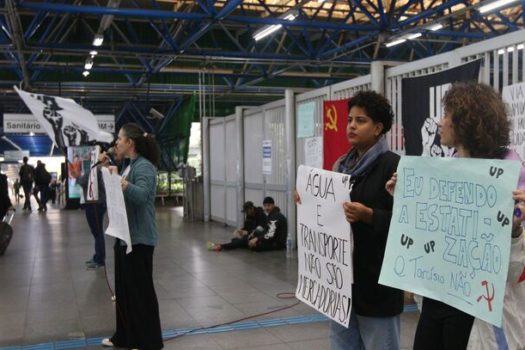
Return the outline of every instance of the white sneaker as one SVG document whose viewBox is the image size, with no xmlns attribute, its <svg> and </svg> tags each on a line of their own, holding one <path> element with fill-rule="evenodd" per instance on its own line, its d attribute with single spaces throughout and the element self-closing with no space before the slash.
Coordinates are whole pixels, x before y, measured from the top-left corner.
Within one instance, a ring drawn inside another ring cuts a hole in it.
<svg viewBox="0 0 525 350">
<path fill-rule="evenodd" d="M 114 345 L 110 339 L 111 338 L 104 338 L 101 343 L 103 345 L 101 346 L 108 347 L 114 347 Z"/>
</svg>

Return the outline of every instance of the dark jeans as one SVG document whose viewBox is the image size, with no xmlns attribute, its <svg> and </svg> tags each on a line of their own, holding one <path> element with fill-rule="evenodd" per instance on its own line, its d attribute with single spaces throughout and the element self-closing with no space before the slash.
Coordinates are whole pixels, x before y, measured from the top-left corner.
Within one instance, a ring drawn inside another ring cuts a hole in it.
<svg viewBox="0 0 525 350">
<path fill-rule="evenodd" d="M 22 185 L 23 189 L 25 198 L 24 205 L 23 209 L 31 209 L 31 204 L 30 199 L 31 197 L 32 183 L 25 183 L 23 184 Z"/>
<path fill-rule="evenodd" d="M 474 319 L 474 317 L 444 303 L 424 297 L 423 301 L 422 312 L 417 327 L 413 350 L 462 350 L 466 349 Z"/>
<path fill-rule="evenodd" d="M 93 257 L 93 261 L 100 265 L 105 265 L 105 242 L 103 228 L 103 220 L 106 209 L 105 203 L 86 203 L 84 207 L 86 218 L 91 232 L 95 239 L 95 253 Z"/>
<path fill-rule="evenodd" d="M 247 235 L 241 238 L 233 238 L 230 243 L 221 244 L 222 249 L 225 250 L 231 250 L 239 248 L 247 248 L 248 246 L 248 237 Z"/>
<path fill-rule="evenodd" d="M 48 195 L 49 187 L 45 185 L 36 185 L 33 191 L 33 193 L 37 202 L 38 202 L 39 208 L 47 208 L 46 204 L 48 199 Z"/>
</svg>

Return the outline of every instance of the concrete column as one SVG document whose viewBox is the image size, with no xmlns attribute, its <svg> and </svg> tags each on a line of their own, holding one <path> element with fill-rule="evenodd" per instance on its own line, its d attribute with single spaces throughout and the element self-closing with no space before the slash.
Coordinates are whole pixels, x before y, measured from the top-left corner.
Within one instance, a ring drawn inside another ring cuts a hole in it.
<svg viewBox="0 0 525 350">
<path fill-rule="evenodd" d="M 203 213 L 204 221 L 206 222 L 210 221 L 211 215 L 210 200 L 211 196 L 210 189 L 210 160 L 209 137 L 210 139 L 209 130 L 209 126 L 210 118 L 206 117 L 201 117 L 202 143 L 202 152 L 203 174 Z"/>
<path fill-rule="evenodd" d="M 236 138 L 237 148 L 239 151 L 238 158 L 236 163 L 236 167 L 237 179 L 236 177 L 237 187 L 236 193 L 237 195 L 237 208 L 241 208 L 245 201 L 244 186 L 244 143 L 243 112 L 245 108 L 239 106 L 235 108 L 236 122 L 237 133 Z M 240 211 L 237 209 L 237 227 L 243 227 L 243 215 L 240 215 Z"/>
<path fill-rule="evenodd" d="M 285 92 L 285 131 L 287 156 L 286 157 L 287 183 L 287 207 L 288 231 L 292 237 L 292 246 L 295 247 L 296 237 L 296 206 L 293 200 L 293 191 L 295 190 L 296 172 L 296 132 L 295 130 L 296 126 L 295 122 L 296 118 L 295 109 L 295 98 L 293 90 L 287 89 Z"/>
<path fill-rule="evenodd" d="M 371 70 L 370 68 L 371 76 L 371 86 L 372 90 L 383 95 L 385 94 L 385 65 L 383 61 L 373 61 L 371 64 Z"/>
</svg>

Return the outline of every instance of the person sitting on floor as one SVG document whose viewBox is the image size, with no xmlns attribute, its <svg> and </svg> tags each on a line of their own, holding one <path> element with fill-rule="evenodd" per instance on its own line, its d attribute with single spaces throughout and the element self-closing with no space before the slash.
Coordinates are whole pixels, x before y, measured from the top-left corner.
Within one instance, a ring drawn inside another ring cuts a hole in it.
<svg viewBox="0 0 525 350">
<path fill-rule="evenodd" d="M 245 214 L 245 219 L 243 227 L 234 231 L 232 240 L 228 243 L 220 244 L 209 242 L 207 244 L 208 249 L 213 251 L 230 250 L 238 248 L 248 247 L 248 237 L 250 237 L 255 230 L 262 231 L 266 225 L 267 218 L 264 210 L 260 207 L 255 207 L 253 202 L 249 201 L 244 203 L 242 212 Z"/>
<path fill-rule="evenodd" d="M 286 242 L 288 230 L 286 217 L 281 213 L 279 207 L 275 206 L 274 198 L 270 197 L 266 197 L 263 202 L 264 211 L 268 214 L 266 228 L 262 231 L 254 230 L 253 237 L 249 237 L 248 245 L 251 250 L 256 251 L 281 250 L 286 248 Z"/>
</svg>

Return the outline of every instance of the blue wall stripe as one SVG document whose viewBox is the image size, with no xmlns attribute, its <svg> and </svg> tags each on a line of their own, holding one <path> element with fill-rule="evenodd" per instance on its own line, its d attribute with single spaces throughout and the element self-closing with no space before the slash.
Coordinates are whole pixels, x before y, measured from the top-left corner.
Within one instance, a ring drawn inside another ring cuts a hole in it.
<svg viewBox="0 0 525 350">
<path fill-rule="evenodd" d="M 230 325 L 225 325 L 207 329 L 183 328 L 172 330 L 167 330 L 163 332 L 163 337 L 166 339 L 185 334 L 190 335 L 212 334 L 260 328 L 303 324 L 329 321 L 327 317 L 319 313 L 305 315 L 299 315 L 281 318 L 269 319 L 253 320 Z M 104 337 L 95 337 L 91 338 L 83 339 L 64 340 L 53 342 L 32 345 L 20 346 L 14 346 L 0 347 L 0 350 L 49 350 L 80 349 L 88 346 L 100 346 L 101 342 Z M 404 312 L 417 312 L 417 305 L 405 305 Z M 508 350 L 508 348 L 500 347 L 499 350 Z M 506 342 L 503 333 L 503 340 Z"/>
</svg>

